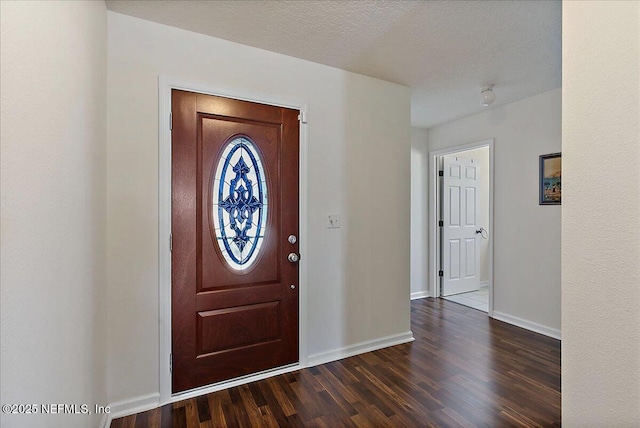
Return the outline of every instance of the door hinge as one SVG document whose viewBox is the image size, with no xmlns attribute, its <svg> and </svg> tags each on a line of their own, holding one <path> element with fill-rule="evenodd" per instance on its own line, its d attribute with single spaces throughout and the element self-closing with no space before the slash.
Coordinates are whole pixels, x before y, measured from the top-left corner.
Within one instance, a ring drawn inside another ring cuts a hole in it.
<svg viewBox="0 0 640 428">
<path fill-rule="evenodd" d="M 303 112 L 301 110 L 298 116 L 298 119 L 301 123 L 306 124 L 307 122 L 307 115 Z"/>
<path fill-rule="evenodd" d="M 444 224 L 443 220 L 439 220 L 439 227 L 443 227 L 444 225 Z"/>
<path fill-rule="evenodd" d="M 443 270 L 439 270 L 438 276 L 441 277 L 445 276 L 444 275 L 444 274 Z"/>
<path fill-rule="evenodd" d="M 439 170 L 441 171 L 438 171 L 438 175 L 441 177 L 445 176 L 444 175 L 444 171 L 443 170 Z"/>
<path fill-rule="evenodd" d="M 170 234 L 169 239 L 169 249 L 171 253 L 172 251 L 172 234 Z"/>
<path fill-rule="evenodd" d="M 172 371 L 172 353 L 170 353 L 169 360 L 169 369 L 171 373 Z"/>
<path fill-rule="evenodd" d="M 170 130 L 174 129 L 173 128 L 172 113 L 170 113 L 169 118 Z"/>
</svg>

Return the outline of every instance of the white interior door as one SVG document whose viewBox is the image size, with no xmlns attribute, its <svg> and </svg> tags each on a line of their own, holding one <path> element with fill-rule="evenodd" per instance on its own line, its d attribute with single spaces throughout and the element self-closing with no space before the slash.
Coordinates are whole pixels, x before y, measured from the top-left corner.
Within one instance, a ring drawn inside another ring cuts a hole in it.
<svg viewBox="0 0 640 428">
<path fill-rule="evenodd" d="M 478 193 L 479 164 L 472 159 L 450 156 L 445 156 L 443 163 L 444 167 L 443 182 L 443 225 L 442 254 L 443 280 L 442 295 L 445 296 L 478 290 L 479 286 L 477 229 Z"/>
</svg>

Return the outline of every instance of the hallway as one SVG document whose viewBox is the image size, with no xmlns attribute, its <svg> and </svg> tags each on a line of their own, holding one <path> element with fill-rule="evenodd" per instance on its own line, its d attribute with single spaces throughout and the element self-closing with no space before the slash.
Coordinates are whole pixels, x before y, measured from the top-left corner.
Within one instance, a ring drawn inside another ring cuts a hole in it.
<svg viewBox="0 0 640 428">
<path fill-rule="evenodd" d="M 112 428 L 137 427 L 307 426 L 312 427 L 363 426 L 560 426 L 560 342 L 556 340 L 489 318 L 482 312 L 440 299 L 425 298 L 412 301 L 412 327 L 416 340 L 412 343 L 391 347 L 168 405 L 146 412 L 112 421 Z"/>
</svg>

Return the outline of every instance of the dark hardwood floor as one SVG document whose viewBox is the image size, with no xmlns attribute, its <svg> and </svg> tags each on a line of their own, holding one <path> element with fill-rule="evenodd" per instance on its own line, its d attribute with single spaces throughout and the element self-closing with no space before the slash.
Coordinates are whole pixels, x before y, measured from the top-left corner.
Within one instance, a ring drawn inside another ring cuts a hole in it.
<svg viewBox="0 0 640 428">
<path fill-rule="evenodd" d="M 412 301 L 412 329 L 416 340 L 412 343 L 391 347 L 168 405 L 146 412 L 114 420 L 112 427 L 273 427 L 301 426 L 316 427 L 408 427 L 423 426 L 446 427 L 497 427 L 501 426 L 542 427 L 560 426 L 560 342 L 556 340 L 488 318 L 485 313 L 448 301 L 428 298 Z"/>
</svg>

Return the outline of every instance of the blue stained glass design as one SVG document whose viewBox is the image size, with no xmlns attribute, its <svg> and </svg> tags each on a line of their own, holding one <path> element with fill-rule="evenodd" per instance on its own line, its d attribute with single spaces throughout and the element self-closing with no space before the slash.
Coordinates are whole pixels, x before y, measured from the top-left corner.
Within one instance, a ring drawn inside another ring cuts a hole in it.
<svg viewBox="0 0 640 428">
<path fill-rule="evenodd" d="M 237 137 L 230 142 L 224 150 L 214 174 L 213 199 L 213 217 L 216 240 L 225 259 L 232 268 L 240 270 L 247 268 L 255 261 L 263 241 L 266 223 L 267 207 L 267 188 L 265 175 L 260 157 L 253 144 L 247 137 Z"/>
</svg>

